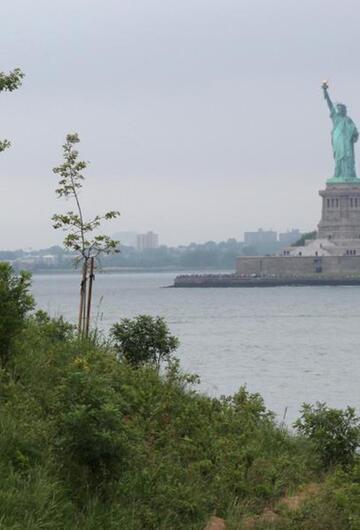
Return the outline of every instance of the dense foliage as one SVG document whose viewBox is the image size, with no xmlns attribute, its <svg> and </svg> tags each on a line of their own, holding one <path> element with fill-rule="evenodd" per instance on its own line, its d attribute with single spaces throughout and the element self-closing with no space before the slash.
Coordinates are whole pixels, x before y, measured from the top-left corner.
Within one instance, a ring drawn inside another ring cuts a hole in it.
<svg viewBox="0 0 360 530">
<path fill-rule="evenodd" d="M 159 368 L 162 361 L 169 360 L 171 353 L 175 351 L 179 342 L 177 338 L 170 333 L 164 319 L 160 317 L 153 317 L 149 315 L 139 315 L 133 319 L 125 318 L 112 326 L 111 333 L 114 340 L 114 347 L 119 356 L 134 366 L 139 366 L 146 363 L 151 363 Z"/>
<path fill-rule="evenodd" d="M 316 450 L 319 454 L 325 466 L 330 466 L 336 464 L 340 464 L 344 466 L 350 465 L 354 462 L 356 451 L 360 444 L 360 423 L 354 409 L 349 406 L 344 410 L 329 408 L 323 403 L 317 403 L 315 407 L 308 404 L 303 405 L 301 417 L 294 425 L 300 432 L 313 441 Z"/>
<path fill-rule="evenodd" d="M 196 392 L 196 377 L 182 372 L 177 361 L 170 354 L 160 373 L 151 355 L 135 367 L 124 358 L 120 358 L 110 342 L 79 339 L 73 327 L 61 318 L 53 319 L 43 312 L 17 312 L 17 304 L 9 306 L 14 321 L 19 320 L 12 337 L 11 361 L 0 370 L 0 529 L 91 530 L 125 528 L 129 530 L 201 530 L 213 513 L 225 518 L 229 530 L 245 528 L 293 530 L 356 530 L 360 528 L 360 466 L 356 454 L 335 466 L 323 459 L 322 446 L 307 427 L 313 417 L 325 415 L 323 409 L 314 408 L 300 420 L 301 435 L 290 434 L 283 426 L 278 426 L 259 395 L 250 393 L 243 387 L 232 397 L 214 398 Z M 352 427 L 352 419 L 346 414 L 333 416 L 327 407 L 325 413 L 328 432 L 338 424 Z M 20 279 L 11 272 L 1 291 L 0 304 Z M 6 339 L 6 327 L 0 331 L 0 344 Z M 18 292 L 20 300 L 27 292 L 27 288 Z M 146 321 L 148 326 L 157 324 L 156 319 Z"/>
<path fill-rule="evenodd" d="M 34 303 L 32 296 L 29 292 L 30 280 L 30 275 L 26 272 L 22 272 L 17 275 L 7 263 L 0 263 L 0 364 L 3 368 L 9 360 L 14 340 L 24 326 L 26 316 L 33 307 Z"/>
</svg>

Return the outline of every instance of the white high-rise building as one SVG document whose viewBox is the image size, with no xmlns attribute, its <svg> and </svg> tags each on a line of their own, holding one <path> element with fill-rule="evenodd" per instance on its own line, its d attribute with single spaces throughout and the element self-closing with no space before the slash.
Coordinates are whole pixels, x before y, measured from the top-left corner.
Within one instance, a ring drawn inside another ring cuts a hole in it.
<svg viewBox="0 0 360 530">
<path fill-rule="evenodd" d="M 145 234 L 138 234 L 137 237 L 137 246 L 138 250 L 159 248 L 159 235 L 151 231 L 150 231 Z"/>
</svg>

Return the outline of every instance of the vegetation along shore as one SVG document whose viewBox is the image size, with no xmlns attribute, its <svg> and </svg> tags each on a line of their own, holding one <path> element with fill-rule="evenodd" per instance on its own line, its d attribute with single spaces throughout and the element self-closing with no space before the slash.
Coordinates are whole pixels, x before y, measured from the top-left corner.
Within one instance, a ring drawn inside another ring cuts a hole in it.
<svg viewBox="0 0 360 530">
<path fill-rule="evenodd" d="M 115 323 L 107 337 L 93 330 L 87 338 L 81 338 L 72 325 L 36 309 L 29 291 L 31 279 L 27 273 L 15 273 L 7 263 L 0 265 L 1 412 L 0 417 L 1 529 L 80 529 L 192 530 L 214 527 L 233 529 L 247 528 L 289 530 L 355 530 L 360 528 L 360 464 L 357 450 L 359 443 L 359 420 L 353 409 L 339 410 L 328 408 L 325 404 L 305 405 L 297 422 L 290 430 L 277 422 L 259 395 L 242 388 L 233 396 L 213 398 L 196 391 L 197 376 L 183 372 L 174 354 L 178 343 L 162 319 L 145 315 Z"/>
</svg>

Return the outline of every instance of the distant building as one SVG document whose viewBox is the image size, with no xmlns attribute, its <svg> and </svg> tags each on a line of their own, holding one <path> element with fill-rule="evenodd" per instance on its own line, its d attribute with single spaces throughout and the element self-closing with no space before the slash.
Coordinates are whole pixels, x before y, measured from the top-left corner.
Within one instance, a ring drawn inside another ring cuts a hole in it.
<svg viewBox="0 0 360 530">
<path fill-rule="evenodd" d="M 154 249 L 159 247 L 159 236 L 153 232 L 151 231 L 150 231 L 145 234 L 138 234 L 137 237 L 137 249 L 139 250 L 150 249 Z"/>
<path fill-rule="evenodd" d="M 58 257 L 54 255 L 50 254 L 44 255 L 38 255 L 30 254 L 25 256 L 19 257 L 13 260 L 13 264 L 18 268 L 22 268 L 30 270 L 44 266 L 48 267 L 49 266 L 54 266 L 58 261 Z"/>
<path fill-rule="evenodd" d="M 301 238 L 302 234 L 299 229 L 293 229 L 290 231 L 288 231 L 284 233 L 279 233 L 279 242 L 283 244 L 285 246 L 291 245 L 297 241 Z"/>
<path fill-rule="evenodd" d="M 129 231 L 122 231 L 116 233 L 112 236 L 114 240 L 116 240 L 120 241 L 120 246 L 124 245 L 125 246 L 136 248 L 137 246 L 137 235 L 139 235 L 135 232 Z"/>
<path fill-rule="evenodd" d="M 270 230 L 264 230 L 261 228 L 256 232 L 244 232 L 244 241 L 246 245 L 256 245 L 264 243 L 272 243 L 277 242 L 277 232 Z"/>
<path fill-rule="evenodd" d="M 51 254 L 47 254 L 40 257 L 40 260 L 39 260 L 41 264 L 48 265 L 48 266 L 55 265 L 58 260 L 57 256 Z"/>
</svg>

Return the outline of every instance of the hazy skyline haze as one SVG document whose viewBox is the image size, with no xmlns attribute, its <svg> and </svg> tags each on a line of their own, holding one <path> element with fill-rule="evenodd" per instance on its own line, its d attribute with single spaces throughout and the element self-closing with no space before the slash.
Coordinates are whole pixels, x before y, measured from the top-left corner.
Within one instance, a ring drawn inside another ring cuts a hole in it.
<svg viewBox="0 0 360 530">
<path fill-rule="evenodd" d="M 163 243 L 170 245 L 234 237 L 241 239 L 244 231 L 261 227 L 284 231 L 289 228 L 314 229 L 320 218 L 321 201 L 317 194 L 333 171 L 329 115 L 320 87 L 323 78 L 329 78 L 332 99 L 347 103 L 349 115 L 360 127 L 360 76 L 356 59 L 360 5 L 353 0 L 344 0 L 340 8 L 333 0 L 270 0 L 184 0 L 180 2 L 169 0 L 96 1 L 92 0 L 13 0 L 0 8 L 3 22 L 0 37 L 4 72 L 18 66 L 27 74 L 22 87 L 12 94 L 0 94 L 1 125 L 0 138 L 10 138 L 13 148 L 1 154 L 1 248 L 42 247 L 62 242 L 62 234 L 51 229 L 51 214 L 65 210 L 68 205 L 55 197 L 57 178 L 51 171 L 61 160 L 61 147 L 67 132 L 76 131 L 80 134 L 80 157 L 90 161 L 82 200 L 89 215 L 111 209 L 121 210 L 121 219 L 104 228 L 110 232 L 155 230 Z M 360 154 L 356 145 L 357 168 Z"/>
</svg>

